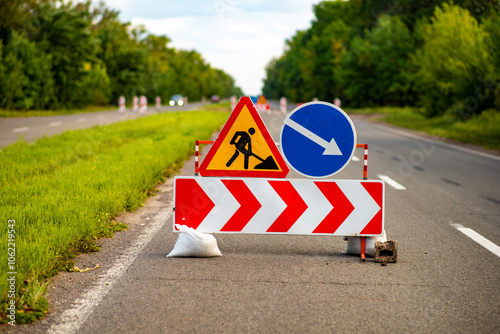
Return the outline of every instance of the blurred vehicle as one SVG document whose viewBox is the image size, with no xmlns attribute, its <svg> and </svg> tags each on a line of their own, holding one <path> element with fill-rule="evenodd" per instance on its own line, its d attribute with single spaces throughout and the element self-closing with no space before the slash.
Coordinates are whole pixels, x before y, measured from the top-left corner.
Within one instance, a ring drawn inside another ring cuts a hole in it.
<svg viewBox="0 0 500 334">
<path fill-rule="evenodd" d="M 210 97 L 210 101 L 213 103 L 217 103 L 220 102 L 220 97 L 217 95 L 213 95 Z"/>
<path fill-rule="evenodd" d="M 178 105 L 179 106 L 183 106 L 184 104 L 184 98 L 183 96 L 179 94 L 176 94 L 172 96 L 169 102 L 169 105 L 172 106 Z"/>
</svg>

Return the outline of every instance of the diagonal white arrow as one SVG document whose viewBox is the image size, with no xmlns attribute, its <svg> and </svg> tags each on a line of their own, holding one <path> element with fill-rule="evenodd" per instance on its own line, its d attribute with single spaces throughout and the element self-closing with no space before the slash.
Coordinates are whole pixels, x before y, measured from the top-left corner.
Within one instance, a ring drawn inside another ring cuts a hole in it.
<svg viewBox="0 0 500 334">
<path fill-rule="evenodd" d="M 333 137 L 330 142 L 328 142 L 314 133 L 289 118 L 285 119 L 285 124 L 289 126 L 293 129 L 325 149 L 322 155 L 343 155 L 339 148 Z"/>
<path fill-rule="evenodd" d="M 221 179 L 211 178 L 196 178 L 196 180 L 205 193 L 214 203 L 214 207 L 199 226 L 197 230 L 201 232 L 207 232 L 220 231 L 222 228 L 234 214 L 239 209 L 240 205 L 222 182 Z"/>
</svg>

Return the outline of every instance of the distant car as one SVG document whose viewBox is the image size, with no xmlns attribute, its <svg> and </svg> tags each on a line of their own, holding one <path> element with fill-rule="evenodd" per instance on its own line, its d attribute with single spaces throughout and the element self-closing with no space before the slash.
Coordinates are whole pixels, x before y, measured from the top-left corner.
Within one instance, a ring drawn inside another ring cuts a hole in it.
<svg viewBox="0 0 500 334">
<path fill-rule="evenodd" d="M 184 104 L 184 98 L 183 96 L 179 94 L 176 94 L 172 96 L 169 102 L 169 105 L 173 107 L 173 106 L 177 105 L 179 106 L 183 106 Z"/>
<path fill-rule="evenodd" d="M 220 97 L 217 95 L 212 95 L 210 99 L 211 102 L 214 103 L 218 103 L 220 101 Z"/>
</svg>

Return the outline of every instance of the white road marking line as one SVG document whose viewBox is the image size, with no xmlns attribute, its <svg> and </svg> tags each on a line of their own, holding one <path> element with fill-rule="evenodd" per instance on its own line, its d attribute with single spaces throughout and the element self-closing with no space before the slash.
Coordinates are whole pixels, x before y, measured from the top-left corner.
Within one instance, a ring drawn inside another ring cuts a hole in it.
<svg viewBox="0 0 500 334">
<path fill-rule="evenodd" d="M 352 161 L 356 162 L 359 161 L 360 161 L 360 159 L 354 155 L 352 157 Z"/>
<path fill-rule="evenodd" d="M 158 231 L 171 218 L 172 210 L 168 207 L 157 214 L 151 223 L 129 248 L 116 260 L 114 266 L 105 273 L 101 275 L 95 285 L 90 289 L 80 298 L 75 301 L 70 308 L 63 313 L 57 323 L 50 327 L 47 333 L 58 333 L 65 334 L 76 333 L 99 304 L 136 258 L 138 255 L 151 240 Z"/>
<path fill-rule="evenodd" d="M 395 189 L 398 190 L 404 190 L 407 188 L 397 182 L 391 178 L 385 175 L 377 175 L 378 178 L 384 181 L 389 185 Z"/>
<path fill-rule="evenodd" d="M 62 123 L 61 121 L 55 121 L 57 122 L 52 122 L 48 125 L 51 127 L 59 126 L 63 124 Z"/>
<path fill-rule="evenodd" d="M 452 226 L 485 248 L 490 251 L 497 256 L 500 257 L 500 247 L 473 230 L 465 227 L 460 224 L 451 224 L 451 227 Z"/>
<path fill-rule="evenodd" d="M 83 117 L 82 118 L 78 118 L 77 122 L 78 121 L 79 122 L 83 122 L 87 121 L 87 118 Z"/>
<path fill-rule="evenodd" d="M 15 133 L 21 132 L 25 132 L 29 130 L 29 128 L 27 127 L 23 127 L 19 128 L 15 128 L 11 131 Z"/>
</svg>

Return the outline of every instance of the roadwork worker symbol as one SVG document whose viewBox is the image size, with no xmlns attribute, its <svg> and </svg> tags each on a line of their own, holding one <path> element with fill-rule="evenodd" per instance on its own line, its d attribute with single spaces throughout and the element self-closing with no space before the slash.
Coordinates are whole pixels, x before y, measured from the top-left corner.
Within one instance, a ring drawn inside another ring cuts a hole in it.
<svg viewBox="0 0 500 334">
<path fill-rule="evenodd" d="M 279 169 L 274 160 L 272 156 L 269 156 L 265 159 L 263 159 L 254 153 L 252 149 L 251 135 L 255 134 L 255 130 L 253 127 L 249 127 L 248 132 L 242 131 L 237 131 L 231 139 L 230 144 L 235 146 L 235 152 L 226 164 L 226 167 L 230 167 L 240 154 L 243 154 L 244 162 L 244 169 L 248 171 L 250 157 L 255 157 L 262 162 L 253 167 L 253 169 L 266 169 L 277 170 Z"/>
<path fill-rule="evenodd" d="M 245 177 L 278 178 L 285 178 L 289 171 L 288 167 L 251 99 L 243 96 L 236 105 L 207 154 L 201 162 L 198 171 L 201 176 L 209 176 L 228 177 L 232 176 Z"/>
</svg>

